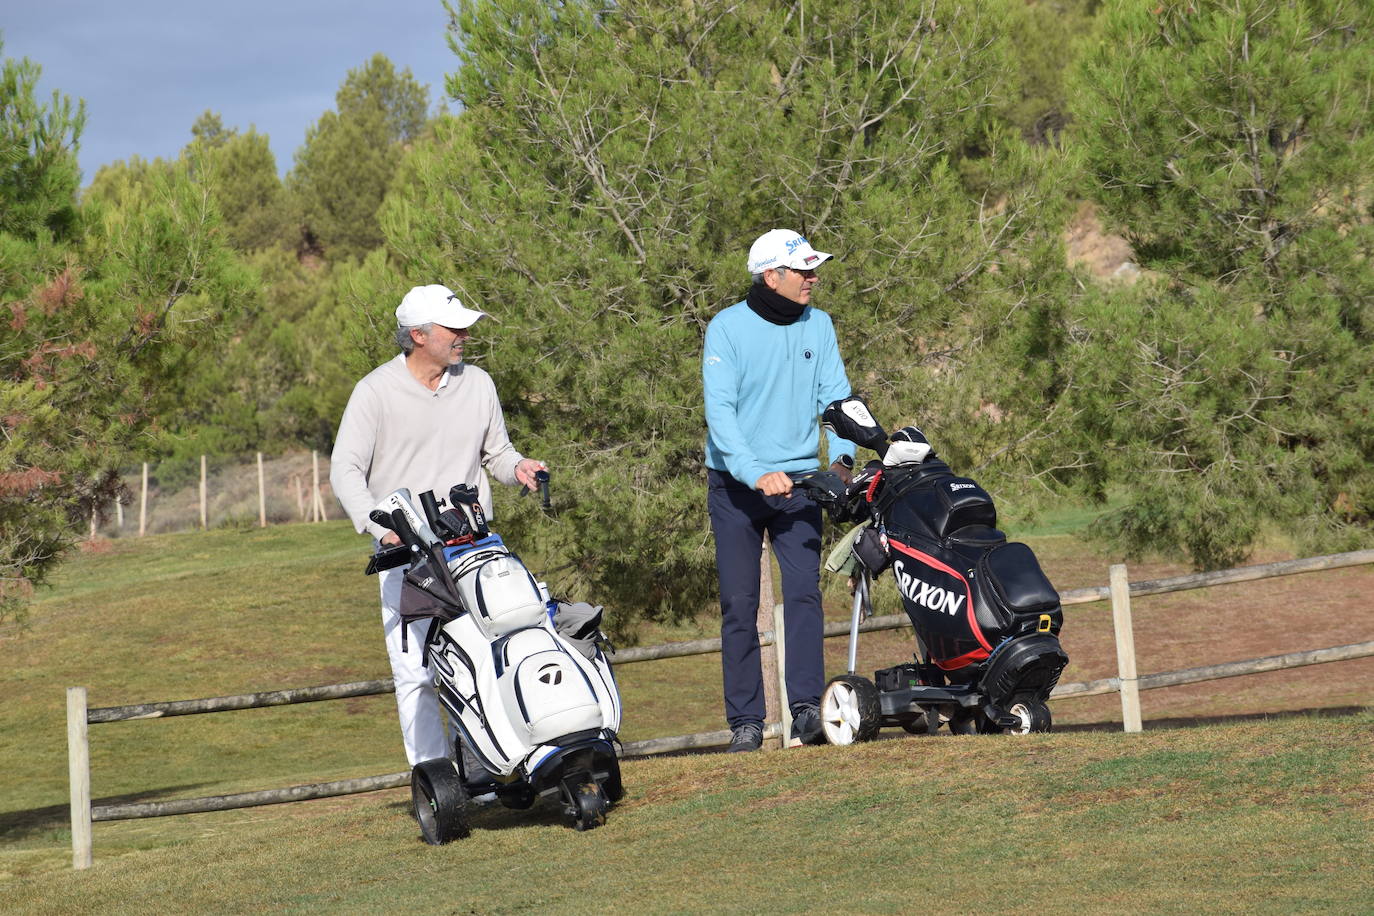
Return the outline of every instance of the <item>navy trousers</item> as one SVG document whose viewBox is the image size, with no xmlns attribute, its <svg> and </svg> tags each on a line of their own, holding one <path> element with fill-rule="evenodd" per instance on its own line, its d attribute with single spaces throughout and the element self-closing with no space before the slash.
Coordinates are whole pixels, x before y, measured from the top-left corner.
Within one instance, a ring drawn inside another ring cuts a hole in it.
<svg viewBox="0 0 1374 916">
<path fill-rule="evenodd" d="M 764 721 L 765 708 L 758 639 L 759 576 L 763 533 L 768 532 L 781 570 L 784 610 L 787 703 L 794 712 L 803 705 L 817 705 L 824 682 L 822 643 L 823 618 L 819 583 L 821 508 L 797 490 L 789 497 L 769 497 L 722 472 L 708 469 L 708 508 L 715 540 L 722 613 L 722 665 L 726 718 L 731 727 Z"/>
</svg>

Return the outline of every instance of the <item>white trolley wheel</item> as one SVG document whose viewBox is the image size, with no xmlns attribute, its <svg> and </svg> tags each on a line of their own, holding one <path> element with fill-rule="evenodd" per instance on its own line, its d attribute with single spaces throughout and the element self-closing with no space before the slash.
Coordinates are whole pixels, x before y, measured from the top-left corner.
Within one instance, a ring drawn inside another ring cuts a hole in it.
<svg viewBox="0 0 1374 916">
<path fill-rule="evenodd" d="M 846 674 L 835 677 L 827 685 L 820 699 L 820 714 L 822 731 L 828 743 L 835 745 L 847 745 L 860 741 L 872 740 L 878 733 L 880 726 L 879 696 L 876 686 L 864 677 Z"/>
<path fill-rule="evenodd" d="M 1047 705 L 1041 702 L 1027 699 L 1015 701 L 1008 711 L 1010 715 L 1017 717 L 1020 721 L 1019 725 L 1009 729 L 1009 734 L 1022 735 L 1040 732 L 1049 732 L 1052 728 L 1052 719 L 1050 711 Z"/>
</svg>

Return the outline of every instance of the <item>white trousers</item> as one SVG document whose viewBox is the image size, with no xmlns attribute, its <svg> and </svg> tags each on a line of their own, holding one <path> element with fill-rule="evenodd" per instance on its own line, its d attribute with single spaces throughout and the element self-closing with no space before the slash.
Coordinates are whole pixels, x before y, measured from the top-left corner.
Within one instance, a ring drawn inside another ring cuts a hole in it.
<svg viewBox="0 0 1374 916">
<path fill-rule="evenodd" d="M 432 671 L 422 664 L 424 645 L 429 626 L 428 620 L 413 623 L 409 626 L 408 651 L 402 650 L 402 627 L 399 612 L 400 596 L 405 567 L 384 570 L 379 574 L 384 636 L 393 675 L 399 719 L 407 758 L 411 766 L 428 759 L 451 756 L 452 750 L 446 738 L 441 708 L 435 691 Z"/>
</svg>

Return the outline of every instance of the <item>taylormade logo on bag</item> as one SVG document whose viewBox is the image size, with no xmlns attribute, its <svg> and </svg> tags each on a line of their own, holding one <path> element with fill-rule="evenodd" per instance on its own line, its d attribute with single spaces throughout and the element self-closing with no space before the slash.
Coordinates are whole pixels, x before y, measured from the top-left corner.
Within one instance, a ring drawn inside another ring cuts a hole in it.
<svg viewBox="0 0 1374 916">
<path fill-rule="evenodd" d="M 953 616 L 958 614 L 966 597 L 944 588 L 932 585 L 918 578 L 907 571 L 902 561 L 898 560 L 893 565 L 894 577 L 901 593 L 914 603 L 933 611 L 946 613 Z"/>
</svg>

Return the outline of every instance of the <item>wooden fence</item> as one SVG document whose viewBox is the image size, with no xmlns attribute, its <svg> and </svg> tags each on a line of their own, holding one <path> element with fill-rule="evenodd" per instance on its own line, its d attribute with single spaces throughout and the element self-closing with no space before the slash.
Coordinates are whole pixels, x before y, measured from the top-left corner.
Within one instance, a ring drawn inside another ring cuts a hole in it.
<svg viewBox="0 0 1374 916">
<path fill-rule="evenodd" d="M 321 478 L 320 457 L 318 451 L 312 451 L 310 458 L 309 483 L 302 472 L 291 475 L 297 511 L 295 520 L 306 522 L 320 522 L 329 520 L 327 506 L 334 501 L 329 483 Z M 207 531 L 211 526 L 210 498 L 211 492 L 207 454 L 199 456 L 198 519 L 194 526 Z M 142 537 L 149 532 L 150 465 L 143 461 L 137 481 L 137 536 Z M 256 517 L 259 528 L 269 525 L 268 504 L 268 484 L 264 468 L 264 457 L 262 451 L 255 454 L 256 474 Z M 103 518 L 107 526 L 110 520 L 106 505 L 92 508 L 89 524 L 89 535 L 94 539 L 101 527 Z M 125 522 L 123 501 L 117 500 L 113 503 L 115 532 L 123 533 Z M 221 486 L 221 490 L 238 491 L 233 487 Z"/>
<path fill-rule="evenodd" d="M 393 689 L 391 678 L 346 684 L 291 689 L 244 695 L 88 709 L 86 687 L 67 687 L 67 711 L 73 867 L 80 870 L 92 865 L 92 822 L 206 812 L 329 797 L 408 785 L 408 772 L 236 794 L 166 801 L 94 806 L 90 798 L 88 725 L 294 704 L 390 693 Z M 1124 565 L 1111 566 L 1108 585 L 1061 592 L 1064 606 L 1110 600 L 1117 643 L 1118 676 L 1056 686 L 1050 699 L 1120 693 L 1125 732 L 1141 731 L 1140 691 L 1317 664 L 1374 656 L 1374 641 L 1145 675 L 1137 675 L 1130 612 L 1130 598 L 1374 563 L 1374 549 L 1131 583 Z M 623 756 L 631 757 L 723 746 L 731 739 L 729 729 L 624 743 Z M 719 637 L 620 650 L 611 656 L 616 665 L 720 652 Z M 860 626 L 861 633 L 910 626 L 905 614 L 870 618 Z M 849 621 L 826 624 L 823 635 L 828 638 L 849 634 Z M 786 734 L 783 720 L 765 724 L 765 739 L 781 738 Z M 760 646 L 775 645 L 774 630 L 760 633 Z"/>
</svg>

